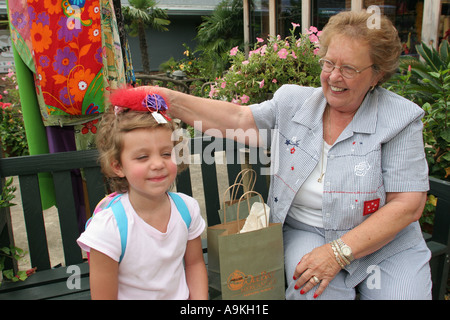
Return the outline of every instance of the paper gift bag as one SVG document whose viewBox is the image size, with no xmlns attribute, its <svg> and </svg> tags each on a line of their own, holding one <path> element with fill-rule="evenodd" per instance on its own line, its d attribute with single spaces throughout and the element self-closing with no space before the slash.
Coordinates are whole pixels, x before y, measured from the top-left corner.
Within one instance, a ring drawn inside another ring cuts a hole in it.
<svg viewBox="0 0 450 320">
<path fill-rule="evenodd" d="M 285 299 L 284 258 L 282 231 L 282 225 L 278 223 L 270 223 L 267 227 L 257 230 L 241 233 L 240 229 L 244 226 L 246 219 L 239 219 L 241 207 L 239 207 L 237 220 L 209 227 L 207 231 L 208 251 L 208 268 L 210 287 L 221 292 L 223 300 L 274 300 Z M 250 210 L 250 202 L 246 200 L 248 210 Z M 263 203 L 262 197 L 256 191 L 248 191 L 258 194 Z M 244 197 L 245 193 L 239 200 L 240 203 Z"/>
<path fill-rule="evenodd" d="M 229 221 L 235 221 L 237 218 L 237 214 L 238 206 L 240 206 L 241 215 L 240 216 L 242 219 L 247 217 L 248 211 L 242 208 L 245 206 L 245 202 L 238 203 L 237 195 L 242 188 L 243 194 L 249 191 L 253 191 L 254 186 L 256 182 L 256 172 L 252 169 L 247 168 L 240 171 L 236 177 L 234 184 L 227 188 L 224 194 L 224 200 L 230 192 L 230 199 L 223 201 L 222 208 L 218 210 L 219 216 L 222 223 L 226 220 Z M 259 201 L 258 195 L 253 195 L 251 198 L 249 193 L 246 197 L 250 197 L 250 204 Z M 226 212 L 226 219 L 224 219 L 224 215 Z"/>
</svg>

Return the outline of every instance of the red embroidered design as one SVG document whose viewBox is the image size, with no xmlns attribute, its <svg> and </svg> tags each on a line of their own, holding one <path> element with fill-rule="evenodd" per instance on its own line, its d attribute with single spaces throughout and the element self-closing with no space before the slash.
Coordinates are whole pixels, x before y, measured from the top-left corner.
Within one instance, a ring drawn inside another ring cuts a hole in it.
<svg viewBox="0 0 450 320">
<path fill-rule="evenodd" d="M 376 199 L 367 201 L 364 202 L 364 207 L 363 216 L 374 213 L 376 211 L 379 209 L 380 199 L 380 198 Z"/>
</svg>

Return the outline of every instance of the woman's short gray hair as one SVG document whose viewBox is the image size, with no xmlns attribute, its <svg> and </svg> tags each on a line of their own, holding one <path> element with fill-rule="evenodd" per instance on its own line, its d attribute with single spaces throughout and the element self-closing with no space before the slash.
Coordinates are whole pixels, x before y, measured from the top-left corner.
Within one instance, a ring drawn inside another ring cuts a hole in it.
<svg viewBox="0 0 450 320">
<path fill-rule="evenodd" d="M 370 13 L 364 10 L 359 12 L 353 11 L 344 11 L 332 17 L 322 31 L 320 38 L 320 45 L 319 56 L 322 57 L 326 55 L 330 43 L 333 38 L 340 36 L 345 36 L 355 40 L 360 40 L 367 43 L 370 49 L 369 54 L 374 65 L 373 68 L 376 72 L 383 72 L 386 74 L 380 80 L 378 84 L 386 82 L 398 70 L 399 59 L 402 49 L 401 43 L 396 29 L 392 23 L 386 16 L 382 15 L 374 17 L 374 13 Z M 379 24 L 370 25 L 370 19 L 379 19 Z"/>
</svg>

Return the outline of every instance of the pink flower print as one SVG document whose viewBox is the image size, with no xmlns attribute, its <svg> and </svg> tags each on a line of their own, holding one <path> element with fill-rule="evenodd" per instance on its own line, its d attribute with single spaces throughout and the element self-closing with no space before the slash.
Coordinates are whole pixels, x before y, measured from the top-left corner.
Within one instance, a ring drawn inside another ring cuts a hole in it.
<svg viewBox="0 0 450 320">
<path fill-rule="evenodd" d="M 233 98 L 231 102 L 235 104 L 240 104 L 241 100 L 239 99 Z"/>
<path fill-rule="evenodd" d="M 315 34 L 310 34 L 309 36 L 309 40 L 313 43 L 317 43 L 319 39 L 318 38 Z"/>
<path fill-rule="evenodd" d="M 295 59 L 297 59 L 297 57 L 294 51 L 292 51 L 291 56 Z"/>
<path fill-rule="evenodd" d="M 273 46 L 273 49 L 276 53 L 278 50 L 278 45 L 276 42 Z"/>
<path fill-rule="evenodd" d="M 264 42 L 264 39 L 258 37 L 256 38 L 258 43 Z"/>
<path fill-rule="evenodd" d="M 267 45 L 265 45 L 261 47 L 261 53 L 260 51 L 262 57 L 263 56 L 264 56 L 267 49 Z"/>
<path fill-rule="evenodd" d="M 248 62 L 250 61 L 246 60 L 241 63 L 244 65 L 246 65 L 250 63 Z"/>
<path fill-rule="evenodd" d="M 263 88 L 264 86 L 264 82 L 265 84 L 264 78 L 259 84 L 259 88 Z"/>
<path fill-rule="evenodd" d="M 274 78 L 272 81 L 272 83 L 277 83 L 277 79 Z"/>
<path fill-rule="evenodd" d="M 318 55 L 320 49 L 319 48 L 315 48 L 313 52 L 315 54 L 313 55 Z"/>
<path fill-rule="evenodd" d="M 222 89 L 225 89 L 226 85 L 226 83 L 227 82 L 223 81 L 220 86 L 221 86 Z"/>
<path fill-rule="evenodd" d="M 259 54 L 261 50 L 261 48 L 258 48 L 258 49 L 250 51 L 249 54 L 249 58 L 254 54 Z"/>
<path fill-rule="evenodd" d="M 312 26 L 311 26 L 307 32 L 309 33 L 307 34 L 317 33 L 318 31 L 318 29 L 316 27 Z"/>
<path fill-rule="evenodd" d="M 284 48 L 282 49 L 278 52 L 278 54 L 279 58 L 284 59 L 286 59 L 288 55 L 288 51 Z"/>
<path fill-rule="evenodd" d="M 250 97 L 244 94 L 241 98 L 242 103 L 244 103 L 244 104 L 248 102 L 249 102 L 250 98 Z"/>
<path fill-rule="evenodd" d="M 235 47 L 230 50 L 230 54 L 231 56 L 235 56 L 237 54 L 238 50 L 238 46 Z"/>
<path fill-rule="evenodd" d="M 217 91 L 213 85 L 211 85 L 210 88 L 211 89 L 209 93 L 209 97 L 212 98 L 215 96 L 216 96 L 217 92 Z"/>
<path fill-rule="evenodd" d="M 291 23 L 294 30 L 298 27 L 300 27 L 300 24 L 298 24 L 293 22 Z"/>
</svg>

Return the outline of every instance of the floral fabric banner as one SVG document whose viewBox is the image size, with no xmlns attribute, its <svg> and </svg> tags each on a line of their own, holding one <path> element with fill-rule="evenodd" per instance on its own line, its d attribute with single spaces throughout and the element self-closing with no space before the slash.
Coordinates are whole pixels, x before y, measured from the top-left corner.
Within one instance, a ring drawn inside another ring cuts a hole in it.
<svg viewBox="0 0 450 320">
<path fill-rule="evenodd" d="M 9 2 L 9 10 L 12 39 L 21 57 L 30 69 L 34 72 L 36 91 L 41 110 L 43 121 L 46 126 L 57 125 L 73 125 L 85 123 L 91 119 L 98 117 L 104 110 L 104 99 L 105 84 L 103 72 L 103 58 L 101 4 L 98 0 L 87 1 L 83 0 L 15 0 Z"/>
</svg>

